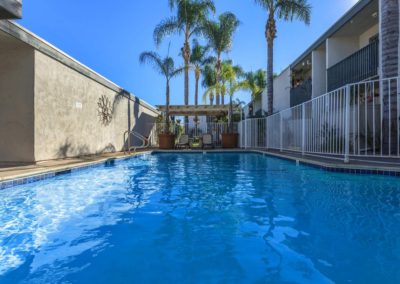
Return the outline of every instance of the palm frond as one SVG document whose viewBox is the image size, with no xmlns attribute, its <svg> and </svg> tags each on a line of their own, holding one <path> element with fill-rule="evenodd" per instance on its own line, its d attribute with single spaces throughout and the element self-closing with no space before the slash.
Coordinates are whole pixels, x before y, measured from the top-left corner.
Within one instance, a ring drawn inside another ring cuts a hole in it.
<svg viewBox="0 0 400 284">
<path fill-rule="evenodd" d="M 142 53 L 141 53 L 139 57 L 139 60 L 141 64 L 151 64 L 155 70 L 161 74 L 166 75 L 168 74 L 168 70 L 165 68 L 164 63 L 160 56 L 156 53 L 154 52 L 147 51 Z"/>
<path fill-rule="evenodd" d="M 310 4 L 309 4 L 307 0 L 280 0 L 277 4 L 276 9 L 279 18 L 289 21 L 293 21 L 295 19 L 299 20 L 307 24 L 308 25 L 310 24 L 311 16 L 311 12 L 312 8 Z"/>
<path fill-rule="evenodd" d="M 171 75 L 170 78 L 172 78 L 182 74 L 184 72 L 185 68 L 184 67 L 180 67 L 176 69 L 169 75 Z"/>
<path fill-rule="evenodd" d="M 220 15 L 217 21 L 206 21 L 203 25 L 203 29 L 202 31 L 204 36 L 207 40 L 212 49 L 218 54 L 224 52 L 228 52 L 231 48 L 234 34 L 240 24 L 240 22 L 233 13 L 227 12 Z"/>
<path fill-rule="evenodd" d="M 268 11 L 270 11 L 272 7 L 273 9 L 274 3 L 275 2 L 277 1 L 275 0 L 254 0 L 256 4 L 257 4 L 263 8 L 264 9 Z"/>
<path fill-rule="evenodd" d="M 169 18 L 164 20 L 157 25 L 154 31 L 153 36 L 156 45 L 159 46 L 164 38 L 175 33 L 180 33 L 182 30 L 182 25 L 180 21 L 175 17 L 171 17 Z"/>
</svg>

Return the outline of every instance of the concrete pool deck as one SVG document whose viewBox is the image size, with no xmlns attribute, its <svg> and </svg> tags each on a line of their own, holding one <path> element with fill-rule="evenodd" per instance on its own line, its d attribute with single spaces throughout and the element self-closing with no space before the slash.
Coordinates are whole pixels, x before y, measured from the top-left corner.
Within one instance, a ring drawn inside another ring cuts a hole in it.
<svg viewBox="0 0 400 284">
<path fill-rule="evenodd" d="M 136 155 L 146 153 L 151 153 L 152 150 L 148 150 L 144 151 L 139 151 L 135 153 L 130 154 L 126 154 L 122 152 L 113 153 L 109 153 L 98 155 L 88 156 L 82 157 L 53 160 L 44 161 L 33 164 L 13 165 L 5 165 L 7 164 L 0 165 L 0 182 L 24 178 L 32 176 L 45 174 L 48 173 L 54 173 L 61 172 L 69 170 L 76 168 L 95 165 L 103 163 L 111 159 L 119 159 L 136 156 Z"/>
<path fill-rule="evenodd" d="M 37 176 L 44 176 L 39 179 L 41 179 L 53 176 L 57 174 L 75 169 L 93 166 L 106 162 L 111 159 L 121 159 L 146 153 L 150 154 L 154 152 L 165 153 L 177 153 L 216 152 L 255 152 L 280 158 L 323 169 L 328 171 L 339 172 L 374 174 L 400 176 L 400 159 L 395 159 L 377 158 L 371 159 L 363 158 L 351 159 L 349 163 L 344 163 L 342 159 L 338 157 L 333 157 L 329 158 L 325 157 L 308 155 L 303 156 L 299 153 L 272 151 L 267 151 L 259 149 L 233 149 L 229 150 L 219 149 L 195 150 L 169 150 L 147 149 L 130 154 L 126 154 L 122 152 L 112 153 L 76 158 L 69 158 L 39 162 L 35 164 L 19 165 L 0 165 L 0 190 L 2 184 L 9 182 L 13 182 Z"/>
</svg>

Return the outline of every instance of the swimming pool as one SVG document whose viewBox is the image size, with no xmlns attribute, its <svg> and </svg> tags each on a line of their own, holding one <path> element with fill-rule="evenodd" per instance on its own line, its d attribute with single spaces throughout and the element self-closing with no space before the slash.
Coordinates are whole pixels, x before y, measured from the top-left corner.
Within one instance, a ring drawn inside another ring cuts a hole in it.
<svg viewBox="0 0 400 284">
<path fill-rule="evenodd" d="M 210 153 L 206 154 L 163 154 L 145 155 L 118 162 L 111 166 L 104 165 L 0 191 L 0 283 L 175 283 L 190 282 L 225 283 L 262 282 L 319 283 L 342 282 L 361 283 L 400 283 L 400 179 L 394 177 L 332 173 L 253 153 Z"/>
</svg>

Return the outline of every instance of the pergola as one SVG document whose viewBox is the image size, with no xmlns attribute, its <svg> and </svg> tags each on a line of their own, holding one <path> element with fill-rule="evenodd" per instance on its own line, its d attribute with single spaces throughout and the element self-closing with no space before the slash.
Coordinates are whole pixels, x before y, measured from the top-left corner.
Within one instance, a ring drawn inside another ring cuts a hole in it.
<svg viewBox="0 0 400 284">
<path fill-rule="evenodd" d="M 169 112 L 170 116 L 210 116 L 208 117 L 216 116 L 220 116 L 225 115 L 229 113 L 229 105 L 174 105 L 169 105 Z M 158 110 L 162 112 L 166 112 L 166 105 L 157 106 Z M 237 111 L 237 105 L 234 105 L 233 109 Z"/>
</svg>

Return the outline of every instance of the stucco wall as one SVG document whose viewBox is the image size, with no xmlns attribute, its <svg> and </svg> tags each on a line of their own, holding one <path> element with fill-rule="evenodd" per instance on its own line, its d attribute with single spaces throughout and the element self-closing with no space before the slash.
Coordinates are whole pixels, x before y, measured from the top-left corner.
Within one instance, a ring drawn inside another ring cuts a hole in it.
<svg viewBox="0 0 400 284">
<path fill-rule="evenodd" d="M 36 161 L 122 150 L 124 145 L 123 134 L 129 127 L 145 135 L 149 134 L 150 124 L 157 115 L 154 111 L 143 106 L 136 101 L 128 98 L 94 80 L 87 77 L 40 52 L 35 51 L 35 157 Z M 112 120 L 108 125 L 104 125 L 100 120 L 98 113 L 98 99 L 104 95 L 109 99 L 113 107 Z"/>
<path fill-rule="evenodd" d="M 273 108 L 274 112 L 277 112 L 286 109 L 290 107 L 290 101 L 291 73 L 290 68 L 287 68 L 278 76 L 274 79 L 274 95 Z M 263 93 L 263 107 L 264 107 L 268 108 L 267 95 L 265 92 L 265 96 Z"/>
<path fill-rule="evenodd" d="M 0 46 L 0 163 L 9 162 L 32 162 L 34 159 L 34 119 L 33 106 L 34 66 L 34 50 L 23 44 L 15 44 L 10 41 L 10 45 L 4 44 Z"/>
<path fill-rule="evenodd" d="M 358 50 L 359 50 L 359 43 L 360 45 L 359 37 L 336 37 L 328 38 L 326 42 L 327 50 L 327 69 L 338 63 Z"/>
<path fill-rule="evenodd" d="M 379 24 L 377 24 L 375 25 L 366 31 L 362 34 L 361 33 L 359 41 L 360 47 L 360 49 L 368 45 L 369 43 L 370 38 L 378 34 L 379 32 Z"/>
<path fill-rule="evenodd" d="M 326 93 L 327 89 L 327 82 L 326 59 L 326 49 L 324 48 L 319 48 L 321 49 L 317 49 L 312 52 L 312 97 L 314 98 L 322 95 Z"/>
</svg>

